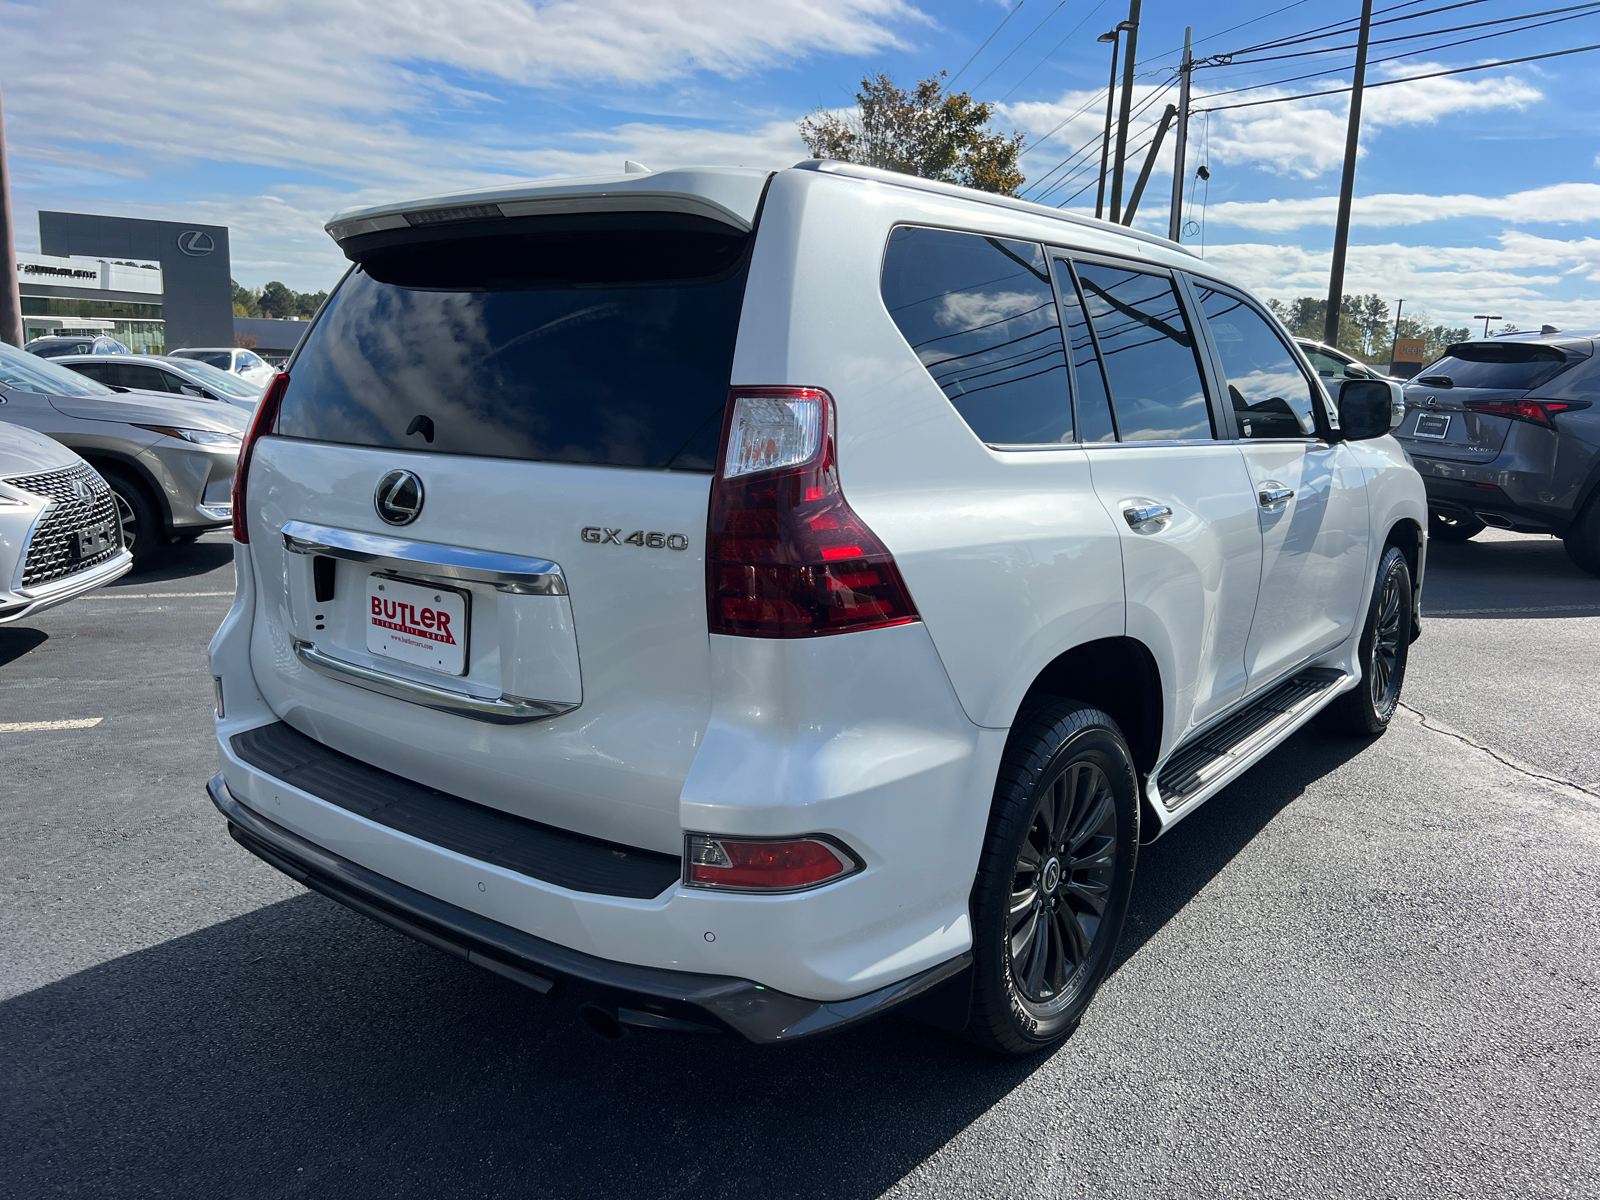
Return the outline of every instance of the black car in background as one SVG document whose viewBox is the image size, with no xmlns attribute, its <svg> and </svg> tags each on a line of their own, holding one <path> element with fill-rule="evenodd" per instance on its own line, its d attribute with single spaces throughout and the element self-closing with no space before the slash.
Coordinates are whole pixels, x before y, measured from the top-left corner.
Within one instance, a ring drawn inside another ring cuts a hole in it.
<svg viewBox="0 0 1600 1200">
<path fill-rule="evenodd" d="M 1394 433 L 1411 455 L 1428 491 L 1431 536 L 1442 541 L 1466 541 L 1488 526 L 1561 537 L 1574 564 L 1600 576 L 1600 392 L 1600 332 L 1551 332 L 1544 334 L 1514 334 L 1453 344 L 1404 388 L 1408 414 Z"/>
</svg>

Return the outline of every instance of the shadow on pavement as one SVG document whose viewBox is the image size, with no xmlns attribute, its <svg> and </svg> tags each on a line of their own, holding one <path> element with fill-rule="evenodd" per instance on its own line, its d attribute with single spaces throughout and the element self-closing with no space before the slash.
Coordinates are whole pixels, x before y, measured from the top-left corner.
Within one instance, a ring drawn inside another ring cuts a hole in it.
<svg viewBox="0 0 1600 1200">
<path fill-rule="evenodd" d="M 1430 542 L 1423 594 L 1423 620 L 1430 616 L 1473 619 L 1518 620 L 1600 615 L 1600 581 L 1572 563 L 1559 539 L 1489 530 L 1464 543 Z"/>
<path fill-rule="evenodd" d="M 0 1171 L 9 1194 L 440 1196 L 444 1195 L 877 1197 L 1028 1079 L 1044 1060 L 1004 1061 L 908 1020 L 892 1018 L 815 1043 L 760 1049 L 726 1038 L 638 1035 L 610 1044 L 583 1032 L 572 1011 L 392 933 L 309 893 L 98 966 L 0 1004 L 0 1126 L 8 1130 Z M 1145 852 L 1121 958 L 1131 955 L 1311 782 L 1365 746 L 1304 733 Z"/>
<path fill-rule="evenodd" d="M 48 640 L 49 635 L 41 630 L 25 626 L 16 627 L 0 627 L 0 666 L 4 666 L 24 656 Z"/>
<path fill-rule="evenodd" d="M 194 542 L 182 542 L 163 547 L 146 567 L 136 569 L 109 586 L 108 590 L 138 589 L 150 584 L 192 579 L 231 565 L 233 557 L 232 537 L 225 532 L 221 534 L 209 534 Z M 231 590 L 232 582 L 230 577 L 226 582 Z"/>
</svg>

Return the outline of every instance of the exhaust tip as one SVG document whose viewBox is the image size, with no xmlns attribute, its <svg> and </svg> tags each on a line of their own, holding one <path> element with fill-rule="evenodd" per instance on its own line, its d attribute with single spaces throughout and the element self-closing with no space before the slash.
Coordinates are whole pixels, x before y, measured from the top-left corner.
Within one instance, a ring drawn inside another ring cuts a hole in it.
<svg viewBox="0 0 1600 1200">
<path fill-rule="evenodd" d="M 1500 513 L 1478 512 L 1473 514 L 1485 524 L 1495 528 L 1510 529 L 1514 528 L 1514 522 L 1508 517 Z"/>
<path fill-rule="evenodd" d="M 592 1003 L 585 1003 L 578 1008 L 579 1016 L 586 1028 L 597 1036 L 608 1041 L 616 1041 L 626 1036 L 627 1031 L 614 1014 Z"/>
</svg>

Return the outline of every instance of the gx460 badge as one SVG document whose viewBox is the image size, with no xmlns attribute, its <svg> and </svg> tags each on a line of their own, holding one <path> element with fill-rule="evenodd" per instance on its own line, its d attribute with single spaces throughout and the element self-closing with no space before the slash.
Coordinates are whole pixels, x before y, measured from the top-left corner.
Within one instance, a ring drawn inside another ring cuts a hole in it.
<svg viewBox="0 0 1600 1200">
<path fill-rule="evenodd" d="M 667 534 L 659 531 L 646 532 L 641 530 L 632 532 L 625 538 L 621 536 L 622 528 L 584 527 L 580 535 L 584 542 L 598 544 L 632 545 L 644 548 L 667 548 L 679 551 L 686 550 L 689 544 L 686 536 L 680 533 Z"/>
</svg>

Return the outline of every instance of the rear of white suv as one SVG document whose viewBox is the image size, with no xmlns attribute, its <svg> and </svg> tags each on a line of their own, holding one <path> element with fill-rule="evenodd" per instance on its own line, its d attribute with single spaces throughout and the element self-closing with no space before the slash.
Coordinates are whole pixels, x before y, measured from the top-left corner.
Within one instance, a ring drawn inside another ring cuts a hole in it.
<svg viewBox="0 0 1600 1200">
<path fill-rule="evenodd" d="M 587 999 L 596 1025 L 734 1030 L 758 1042 L 805 1037 L 922 996 L 929 1014 L 1016 1053 L 1066 1035 L 1111 963 L 1140 840 L 1180 819 L 1322 708 L 1356 697 L 1378 732 L 1397 699 L 1421 562 L 1421 485 L 1386 438 L 1390 389 L 1351 398 L 1342 435 L 1304 362 L 1240 293 L 1184 281 L 1185 256 L 1149 239 L 950 189 L 810 170 L 691 171 L 536 186 L 346 215 L 329 227 L 354 265 L 262 402 L 235 476 L 238 599 L 212 644 L 222 768 L 210 791 L 240 843 L 314 889 L 532 988 Z M 1233 388 L 1229 340 L 1268 348 Z M 1044 245 L 1069 236 L 1098 259 Z"/>
</svg>

